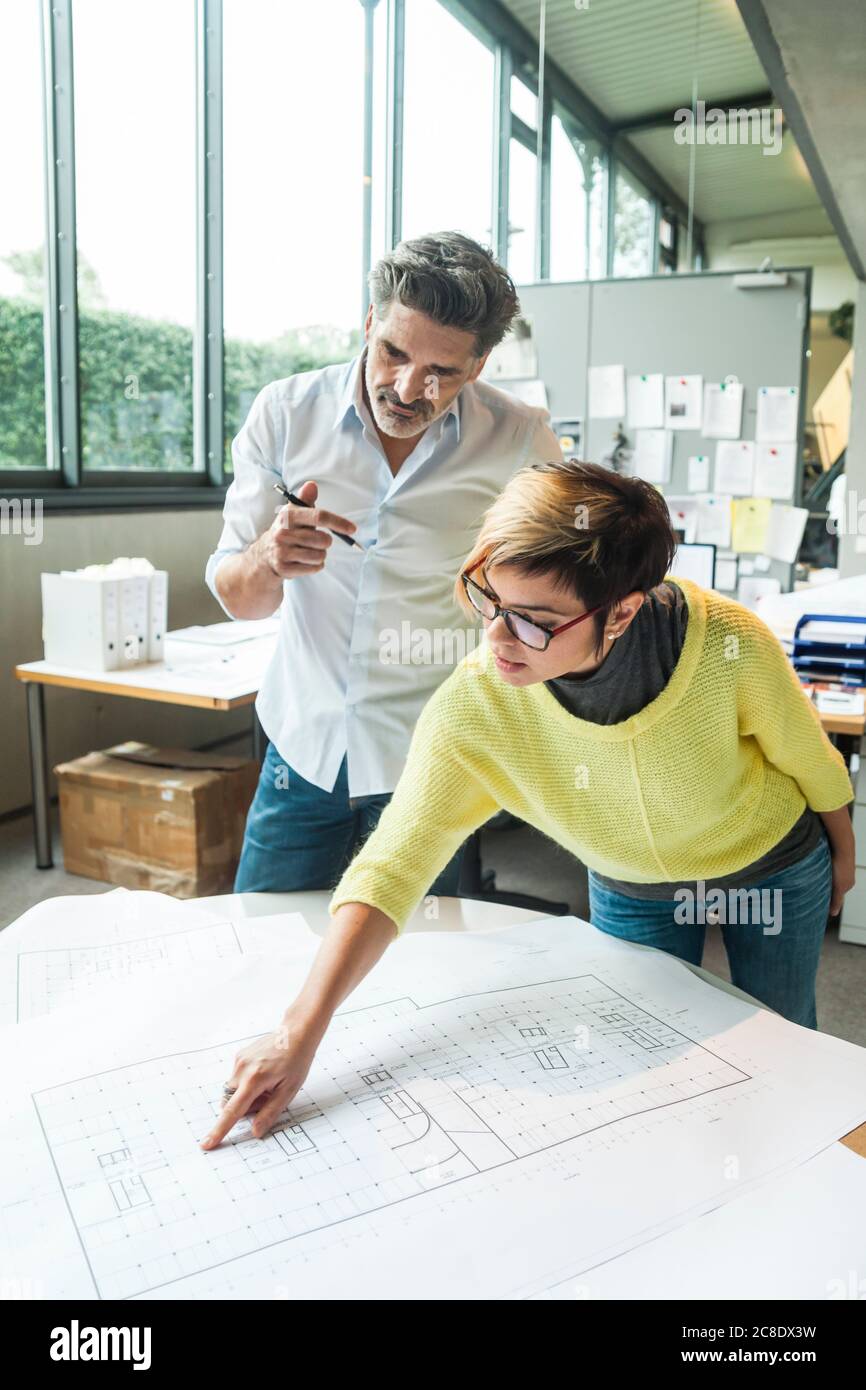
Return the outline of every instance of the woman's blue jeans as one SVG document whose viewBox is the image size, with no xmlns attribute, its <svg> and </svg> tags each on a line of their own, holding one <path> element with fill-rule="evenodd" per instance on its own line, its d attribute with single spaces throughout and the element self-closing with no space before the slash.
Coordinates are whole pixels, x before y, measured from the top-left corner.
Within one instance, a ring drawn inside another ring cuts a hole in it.
<svg viewBox="0 0 866 1390">
<path fill-rule="evenodd" d="M 747 889 L 726 891 L 718 914 L 733 983 L 789 1020 L 816 1029 L 815 981 L 828 918 L 832 883 L 831 858 L 826 834 L 820 845 L 801 860 Z M 714 898 L 709 894 L 703 912 L 696 891 L 693 903 L 632 898 L 602 886 L 589 870 L 590 921 L 599 929 L 617 937 L 660 949 L 699 966 L 702 960 L 707 919 Z"/>
<path fill-rule="evenodd" d="M 302 778 L 269 742 L 255 795 L 248 814 L 244 842 L 234 884 L 234 892 L 254 891 L 281 892 L 334 888 L 357 850 L 371 832 L 390 799 L 390 793 L 348 799 L 347 759 L 343 759 L 333 791 L 329 793 Z M 456 896 L 463 853 L 462 846 L 430 887 L 430 893 Z"/>
</svg>

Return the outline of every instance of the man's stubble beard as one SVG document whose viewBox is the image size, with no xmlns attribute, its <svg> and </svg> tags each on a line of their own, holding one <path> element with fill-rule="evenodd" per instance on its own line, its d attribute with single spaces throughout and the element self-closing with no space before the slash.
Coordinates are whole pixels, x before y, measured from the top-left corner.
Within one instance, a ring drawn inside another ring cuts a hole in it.
<svg viewBox="0 0 866 1390">
<path fill-rule="evenodd" d="M 431 403 L 428 399 L 423 401 L 423 409 L 417 402 L 413 408 L 419 413 L 413 418 L 395 416 L 387 412 L 386 402 L 380 399 L 379 392 L 387 388 L 374 388 L 370 380 L 369 371 L 369 355 L 365 359 L 365 381 L 370 407 L 377 425 L 384 433 L 395 438 L 411 438 L 421 433 L 444 411 L 444 407 L 437 409 L 438 403 Z M 433 404 L 433 410 L 428 409 Z"/>
</svg>

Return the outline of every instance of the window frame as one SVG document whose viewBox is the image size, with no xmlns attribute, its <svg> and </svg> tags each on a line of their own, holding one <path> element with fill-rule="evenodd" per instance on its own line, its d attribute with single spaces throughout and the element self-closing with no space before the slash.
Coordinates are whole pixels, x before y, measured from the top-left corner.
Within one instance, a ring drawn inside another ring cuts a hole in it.
<svg viewBox="0 0 866 1390">
<path fill-rule="evenodd" d="M 47 510 L 127 511 L 160 508 L 221 508 L 232 477 L 224 468 L 223 226 L 222 217 L 223 0 L 193 0 L 196 30 L 196 314 L 193 332 L 193 461 L 188 471 L 82 470 L 81 451 L 76 268 L 72 0 L 41 0 L 43 109 L 44 117 L 46 302 L 44 315 L 46 468 L 0 470 L 0 492 L 5 498 L 38 498 Z M 681 199 L 546 54 L 539 131 L 531 130 L 511 111 L 510 86 L 514 75 L 538 96 L 537 43 L 504 8 L 484 0 L 436 0 L 494 53 L 492 251 L 507 265 L 510 142 L 513 137 L 539 155 L 536 208 L 536 282 L 549 277 L 551 129 L 554 110 L 597 151 L 606 184 L 603 242 L 608 276 L 612 276 L 616 177 L 618 169 L 649 198 L 653 212 L 653 267 L 659 258 L 658 225 L 661 212 L 683 218 Z M 402 208 L 402 122 L 404 91 L 405 0 L 381 0 L 387 8 L 386 76 L 388 107 L 384 185 L 386 244 L 393 246 L 399 238 Z M 369 270 L 373 192 L 364 202 L 365 225 L 359 229 L 362 284 Z M 374 25 L 367 23 L 365 52 L 357 59 L 371 72 Z M 696 266 L 702 262 L 703 226 L 693 218 Z M 592 270 L 591 247 L 586 246 L 586 270 Z M 361 0 L 371 12 L 378 0 Z"/>
</svg>

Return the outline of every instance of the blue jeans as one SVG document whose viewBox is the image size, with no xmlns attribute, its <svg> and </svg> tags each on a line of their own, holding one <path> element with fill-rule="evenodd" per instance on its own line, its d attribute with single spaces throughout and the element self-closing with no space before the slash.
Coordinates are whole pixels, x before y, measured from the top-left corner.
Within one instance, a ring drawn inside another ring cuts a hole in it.
<svg viewBox="0 0 866 1390">
<path fill-rule="evenodd" d="M 255 795 L 248 814 L 242 851 L 234 884 L 234 892 L 254 891 L 281 892 L 334 888 L 359 847 L 374 828 L 390 797 L 389 793 L 349 799 L 346 756 L 342 762 L 333 791 L 329 793 L 302 778 L 269 742 Z M 443 895 L 457 896 L 463 845 L 427 891 Z"/>
<path fill-rule="evenodd" d="M 806 1027 L 817 1028 L 815 981 L 828 918 L 832 883 L 832 864 L 826 834 L 820 845 L 802 859 L 748 889 L 726 891 L 719 917 L 733 984 L 788 1019 Z M 660 949 L 699 966 L 703 955 L 707 910 L 713 907 L 713 894 L 708 895 L 705 912 L 697 901 L 692 909 L 676 900 L 635 899 L 611 890 L 597 882 L 589 870 L 590 922 L 600 930 L 621 938 Z M 758 890 L 760 898 L 750 896 Z"/>
</svg>

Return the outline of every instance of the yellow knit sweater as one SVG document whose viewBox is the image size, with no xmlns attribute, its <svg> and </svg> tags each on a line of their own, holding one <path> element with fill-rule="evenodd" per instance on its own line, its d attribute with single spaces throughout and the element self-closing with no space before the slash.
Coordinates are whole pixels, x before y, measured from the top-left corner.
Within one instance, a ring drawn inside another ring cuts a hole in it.
<svg viewBox="0 0 866 1390">
<path fill-rule="evenodd" d="M 599 873 L 638 883 L 707 879 L 733 873 L 764 855 L 784 837 L 808 804 L 817 812 L 835 810 L 852 800 L 852 787 L 842 756 L 830 743 L 782 647 L 762 619 L 736 601 L 672 575 L 685 593 L 689 616 L 684 645 L 667 687 L 628 720 L 602 726 L 571 715 L 542 683 L 512 688 L 499 675 L 486 642 L 464 658 L 429 700 L 418 719 L 401 779 L 377 826 L 343 874 L 328 905 L 332 915 L 343 902 L 360 902 L 380 908 L 401 930 L 431 884 L 469 834 L 502 808 L 537 828 Z"/>
</svg>

